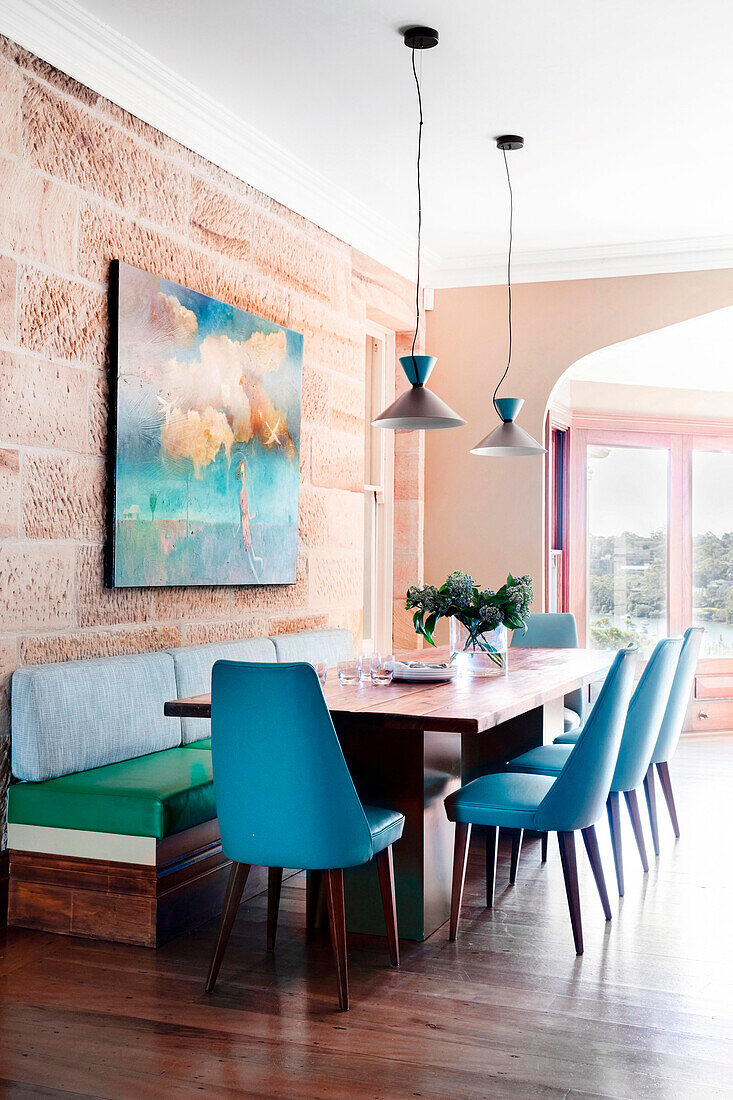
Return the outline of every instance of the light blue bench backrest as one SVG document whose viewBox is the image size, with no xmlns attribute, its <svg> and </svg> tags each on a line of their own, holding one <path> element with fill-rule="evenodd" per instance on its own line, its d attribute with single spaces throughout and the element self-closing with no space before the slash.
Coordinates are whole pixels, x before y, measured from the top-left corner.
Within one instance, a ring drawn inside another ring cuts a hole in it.
<svg viewBox="0 0 733 1100">
<path fill-rule="evenodd" d="M 182 698 L 207 693 L 211 691 L 211 675 L 214 662 L 224 660 L 273 663 L 277 660 L 276 649 L 271 640 L 265 637 L 256 637 L 248 639 L 182 648 L 169 651 L 175 665 L 176 696 Z M 182 718 L 181 727 L 183 744 L 189 744 L 210 737 L 210 721 L 198 718 Z"/>
<path fill-rule="evenodd" d="M 169 653 L 160 652 L 25 667 L 15 671 L 12 681 L 12 773 L 20 780 L 41 781 L 137 757 L 181 745 L 181 725 L 179 720 L 163 717 L 164 701 L 176 697 L 176 683 L 173 659 Z"/>
<path fill-rule="evenodd" d="M 311 662 L 325 661 L 329 668 L 334 667 L 338 661 L 354 655 L 354 641 L 351 632 L 345 629 L 323 629 L 290 634 L 276 635 L 271 638 L 277 653 L 277 661 L 282 664 L 303 661 Z"/>
</svg>

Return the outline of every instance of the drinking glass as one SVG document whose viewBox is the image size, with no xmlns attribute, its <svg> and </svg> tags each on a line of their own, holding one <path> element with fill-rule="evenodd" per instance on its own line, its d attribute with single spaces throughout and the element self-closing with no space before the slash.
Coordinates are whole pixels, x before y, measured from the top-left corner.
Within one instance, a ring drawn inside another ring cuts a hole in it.
<svg viewBox="0 0 733 1100">
<path fill-rule="evenodd" d="M 322 684 L 325 684 L 327 679 L 327 662 L 322 660 L 312 663 Z"/>
<path fill-rule="evenodd" d="M 372 662 L 371 669 L 371 679 L 373 684 L 378 685 L 383 685 L 388 684 L 393 680 L 394 660 L 393 654 L 377 654 Z"/>
<path fill-rule="evenodd" d="M 371 678 L 372 669 L 379 660 L 379 654 L 373 653 L 364 653 L 360 659 L 360 672 L 361 680 L 365 682 L 369 682 Z"/>
<path fill-rule="evenodd" d="M 354 657 L 342 660 L 337 663 L 337 671 L 339 682 L 343 685 L 359 684 L 360 680 L 361 664 L 359 658 Z"/>
</svg>

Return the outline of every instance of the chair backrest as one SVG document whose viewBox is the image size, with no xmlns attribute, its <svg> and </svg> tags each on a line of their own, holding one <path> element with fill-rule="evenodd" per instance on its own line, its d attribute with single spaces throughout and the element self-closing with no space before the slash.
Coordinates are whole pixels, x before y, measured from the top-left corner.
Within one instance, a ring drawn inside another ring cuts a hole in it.
<svg viewBox="0 0 733 1100">
<path fill-rule="evenodd" d="M 682 645 L 682 637 L 661 639 L 656 645 L 644 669 L 630 701 L 617 761 L 610 790 L 621 792 L 636 789 L 642 782 L 651 761 L 652 753 L 657 741 L 669 696 Z"/>
<path fill-rule="evenodd" d="M 542 829 L 569 831 L 586 828 L 595 823 L 602 814 L 609 791 L 632 689 L 634 672 L 638 651 L 634 646 L 617 652 L 586 723 L 559 776 L 537 810 L 535 827 Z"/>
<path fill-rule="evenodd" d="M 511 647 L 552 648 L 577 648 L 579 644 L 576 619 L 573 613 L 532 613 L 524 630 L 515 630 L 512 635 Z M 584 699 L 582 690 L 578 689 L 565 696 L 565 704 L 582 718 L 584 707 Z"/>
<path fill-rule="evenodd" d="M 702 627 L 691 627 L 685 631 L 682 647 L 658 738 L 652 756 L 652 763 L 661 763 L 669 760 L 674 753 L 682 728 L 690 698 L 698 658 L 704 631 Z"/>
<path fill-rule="evenodd" d="M 216 661 L 212 671 L 212 755 L 215 795 L 224 853 L 235 861 L 266 866 L 323 869 L 346 867 L 364 863 L 372 857 L 371 833 L 334 729 L 316 671 L 307 663 L 263 663 Z"/>
</svg>

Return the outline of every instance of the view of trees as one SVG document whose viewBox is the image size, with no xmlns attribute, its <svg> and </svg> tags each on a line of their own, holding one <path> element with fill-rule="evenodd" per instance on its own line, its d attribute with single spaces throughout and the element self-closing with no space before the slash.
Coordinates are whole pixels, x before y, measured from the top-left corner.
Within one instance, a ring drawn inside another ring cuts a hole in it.
<svg viewBox="0 0 733 1100">
<path fill-rule="evenodd" d="M 591 637 L 595 646 L 615 648 L 633 642 L 646 650 L 654 642 L 658 622 L 665 619 L 667 602 L 666 583 L 667 531 L 659 530 L 646 537 L 627 532 L 617 536 L 597 536 L 591 540 L 589 560 L 589 590 Z M 714 623 L 733 627 L 733 531 L 719 536 L 709 532 L 695 537 L 693 549 L 693 601 L 695 621 L 710 625 L 711 634 L 715 634 Z"/>
</svg>

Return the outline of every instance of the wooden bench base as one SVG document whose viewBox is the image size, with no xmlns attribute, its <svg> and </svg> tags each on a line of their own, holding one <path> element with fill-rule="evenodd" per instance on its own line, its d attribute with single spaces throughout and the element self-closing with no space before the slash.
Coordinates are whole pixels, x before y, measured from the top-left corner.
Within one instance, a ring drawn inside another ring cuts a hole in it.
<svg viewBox="0 0 733 1100">
<path fill-rule="evenodd" d="M 180 934 L 216 917 L 221 911 L 230 865 L 222 850 L 217 819 L 156 842 L 155 866 L 10 849 L 10 870 L 8 923 L 13 926 L 152 947 L 157 947 Z M 244 898 L 251 897 L 267 888 L 267 870 L 254 867 Z"/>
</svg>

